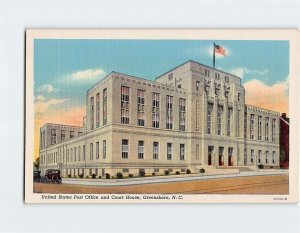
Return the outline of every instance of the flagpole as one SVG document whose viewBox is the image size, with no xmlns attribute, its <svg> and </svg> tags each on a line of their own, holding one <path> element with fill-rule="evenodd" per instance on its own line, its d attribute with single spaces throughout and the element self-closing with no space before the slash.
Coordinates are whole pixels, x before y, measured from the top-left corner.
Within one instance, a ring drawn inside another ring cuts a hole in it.
<svg viewBox="0 0 300 233">
<path fill-rule="evenodd" d="M 215 44 L 214 42 L 213 49 L 213 68 L 215 68 Z"/>
</svg>

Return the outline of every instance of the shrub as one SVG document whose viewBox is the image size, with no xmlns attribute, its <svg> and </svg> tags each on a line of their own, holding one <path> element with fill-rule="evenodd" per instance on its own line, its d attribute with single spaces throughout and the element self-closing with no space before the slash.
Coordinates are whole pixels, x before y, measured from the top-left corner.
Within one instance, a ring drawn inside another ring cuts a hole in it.
<svg viewBox="0 0 300 233">
<path fill-rule="evenodd" d="M 105 176 L 106 179 L 110 179 L 110 174 L 108 173 L 106 173 Z"/>
<path fill-rule="evenodd" d="M 100 174 L 98 178 L 101 179 L 102 177 Z"/>
<path fill-rule="evenodd" d="M 77 178 L 76 174 L 75 176 L 74 174 L 74 178 Z"/>
<path fill-rule="evenodd" d="M 260 169 L 264 169 L 264 165 L 263 164 L 259 164 L 258 167 Z"/>
<path fill-rule="evenodd" d="M 117 172 L 116 177 L 118 179 L 123 179 L 123 175 L 122 172 Z"/>
<path fill-rule="evenodd" d="M 191 170 L 189 169 L 187 169 L 186 172 L 186 174 L 191 174 Z"/>
<path fill-rule="evenodd" d="M 201 168 L 200 171 L 200 173 L 205 173 L 205 169 L 203 168 Z"/>
<path fill-rule="evenodd" d="M 134 177 L 133 174 L 129 174 L 128 176 L 129 178 L 133 178 Z"/>
<path fill-rule="evenodd" d="M 92 179 L 95 179 L 96 178 L 96 174 L 92 174 Z"/>
<path fill-rule="evenodd" d="M 180 175 L 180 172 L 178 171 L 175 172 L 176 175 Z"/>
<path fill-rule="evenodd" d="M 139 170 L 139 176 L 144 177 L 145 175 L 145 171 L 143 170 Z"/>
<path fill-rule="evenodd" d="M 273 169 L 275 167 L 271 166 L 270 165 L 270 169 Z"/>
<path fill-rule="evenodd" d="M 116 177 L 113 176 L 110 178 L 114 179 Z"/>
<path fill-rule="evenodd" d="M 155 176 L 156 175 L 154 171 L 152 174 L 152 176 Z"/>
<path fill-rule="evenodd" d="M 90 178 L 88 174 L 86 177 L 88 180 Z"/>
<path fill-rule="evenodd" d="M 79 177 L 79 178 L 83 178 L 84 176 L 84 174 L 80 174 Z"/>
<path fill-rule="evenodd" d="M 72 177 L 71 174 L 68 174 L 68 178 L 71 178 Z"/>
<path fill-rule="evenodd" d="M 169 175 L 171 173 L 167 170 L 165 170 L 164 173 L 165 175 Z"/>
</svg>

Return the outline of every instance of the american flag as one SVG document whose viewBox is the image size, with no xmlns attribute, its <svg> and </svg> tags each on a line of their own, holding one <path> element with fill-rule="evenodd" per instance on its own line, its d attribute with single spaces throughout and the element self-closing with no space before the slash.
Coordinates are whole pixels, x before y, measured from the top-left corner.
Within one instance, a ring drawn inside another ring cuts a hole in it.
<svg viewBox="0 0 300 233">
<path fill-rule="evenodd" d="M 219 45 L 215 44 L 215 52 L 220 54 L 224 56 L 226 56 L 226 49 L 222 47 Z"/>
</svg>

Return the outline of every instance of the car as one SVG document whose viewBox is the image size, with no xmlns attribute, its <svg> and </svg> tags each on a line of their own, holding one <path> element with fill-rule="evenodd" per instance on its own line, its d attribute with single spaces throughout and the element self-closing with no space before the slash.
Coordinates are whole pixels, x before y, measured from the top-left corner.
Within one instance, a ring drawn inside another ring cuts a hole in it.
<svg viewBox="0 0 300 233">
<path fill-rule="evenodd" d="M 45 175 L 43 179 L 44 182 L 51 183 L 61 183 L 61 179 L 62 181 L 60 174 L 60 170 L 56 169 L 48 169 L 47 171 L 46 169 Z"/>
<path fill-rule="evenodd" d="M 34 171 L 33 172 L 33 181 L 36 182 L 41 182 L 41 174 L 40 176 L 41 172 L 42 171 L 36 170 Z"/>
</svg>

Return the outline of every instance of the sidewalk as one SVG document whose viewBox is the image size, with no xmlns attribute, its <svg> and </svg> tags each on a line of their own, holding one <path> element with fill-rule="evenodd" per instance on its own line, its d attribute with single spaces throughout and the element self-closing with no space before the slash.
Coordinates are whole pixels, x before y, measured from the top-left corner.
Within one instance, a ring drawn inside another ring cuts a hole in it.
<svg viewBox="0 0 300 233">
<path fill-rule="evenodd" d="M 266 170 L 268 171 L 248 172 L 243 172 L 236 174 L 201 174 L 179 175 L 162 176 L 144 177 L 138 178 L 116 179 L 84 179 L 76 178 L 78 179 L 70 178 L 63 178 L 62 181 L 63 184 L 87 185 L 88 186 L 100 186 L 104 187 L 119 186 L 135 185 L 148 184 L 160 183 L 177 182 L 183 181 L 206 180 L 212 179 L 229 178 L 255 176 L 277 175 L 288 174 L 288 170 Z"/>
</svg>

